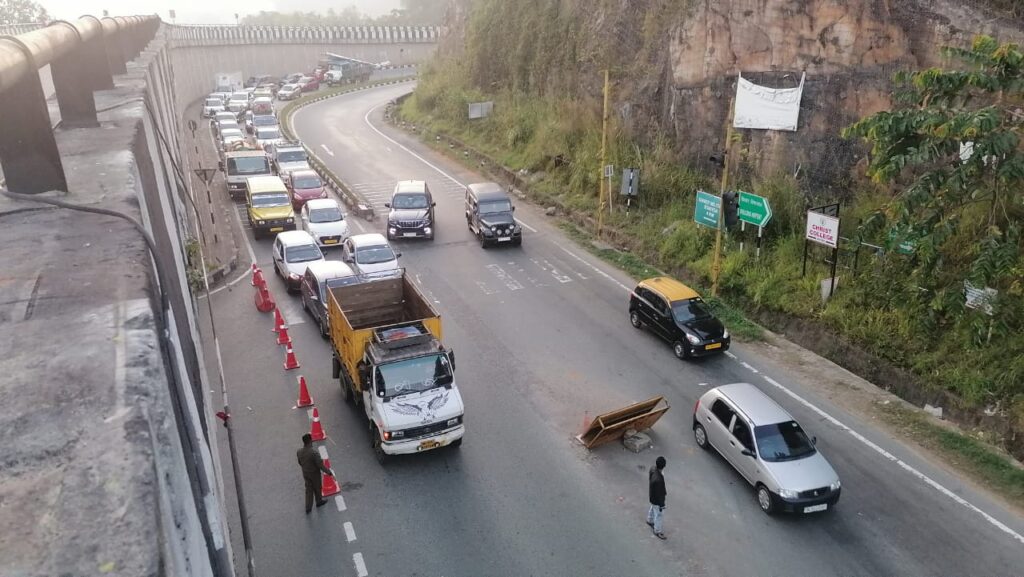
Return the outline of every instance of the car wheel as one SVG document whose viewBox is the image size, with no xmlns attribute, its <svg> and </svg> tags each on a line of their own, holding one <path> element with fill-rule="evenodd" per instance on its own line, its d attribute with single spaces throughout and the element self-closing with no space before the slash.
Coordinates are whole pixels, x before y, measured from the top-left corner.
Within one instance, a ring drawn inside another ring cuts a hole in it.
<svg viewBox="0 0 1024 577">
<path fill-rule="evenodd" d="M 643 325 L 642 321 L 639 316 L 639 314 L 635 311 L 630 311 L 630 322 L 633 327 L 637 329 L 642 329 Z"/>
<path fill-rule="evenodd" d="M 329 336 L 326 324 L 322 319 L 317 323 L 319 324 L 321 337 L 326 340 L 330 337 Z"/>
<path fill-rule="evenodd" d="M 695 440 L 698 446 L 699 447 L 704 450 L 708 450 L 709 447 L 706 430 L 700 423 L 696 423 L 693 428 Z"/>
<path fill-rule="evenodd" d="M 763 512 L 770 515 L 775 512 L 775 505 L 771 494 L 767 487 L 762 484 L 758 484 L 757 489 L 757 497 L 759 506 Z"/>
<path fill-rule="evenodd" d="M 678 359 L 686 359 L 688 356 L 687 350 L 684 344 L 680 341 L 676 341 L 673 345 L 673 351 L 675 355 Z"/>
<path fill-rule="evenodd" d="M 385 465 L 388 455 L 384 452 L 379 432 L 376 426 L 371 423 L 370 428 L 371 438 L 372 436 L 371 444 L 376 458 L 381 465 Z"/>
<path fill-rule="evenodd" d="M 340 378 L 340 382 L 344 399 L 347 403 L 354 404 L 354 395 L 353 390 L 349 383 L 349 380 L 346 374 L 343 374 Z M 348 370 L 344 367 L 341 367 L 342 371 Z"/>
</svg>

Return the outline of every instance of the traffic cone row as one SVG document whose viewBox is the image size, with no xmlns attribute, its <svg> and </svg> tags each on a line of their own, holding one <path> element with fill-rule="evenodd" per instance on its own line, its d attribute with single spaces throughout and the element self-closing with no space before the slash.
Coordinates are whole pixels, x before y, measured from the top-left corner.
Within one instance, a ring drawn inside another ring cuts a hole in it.
<svg viewBox="0 0 1024 577">
<path fill-rule="evenodd" d="M 284 319 L 279 309 L 275 309 L 275 318 L 273 332 L 277 333 L 280 332 L 281 327 L 285 325 Z"/>
<path fill-rule="evenodd" d="M 290 343 L 286 347 L 286 355 L 285 360 L 283 364 L 285 370 L 291 370 L 296 369 L 300 367 Z"/>
<path fill-rule="evenodd" d="M 285 347 L 290 347 L 292 343 L 290 337 L 288 333 L 288 329 L 287 325 L 282 325 L 278 333 L 277 344 L 287 346 Z"/>
<path fill-rule="evenodd" d="M 259 312 L 269 312 L 276 309 L 276 305 L 267 287 L 265 282 L 257 288 L 254 299 L 255 306 Z"/>
</svg>

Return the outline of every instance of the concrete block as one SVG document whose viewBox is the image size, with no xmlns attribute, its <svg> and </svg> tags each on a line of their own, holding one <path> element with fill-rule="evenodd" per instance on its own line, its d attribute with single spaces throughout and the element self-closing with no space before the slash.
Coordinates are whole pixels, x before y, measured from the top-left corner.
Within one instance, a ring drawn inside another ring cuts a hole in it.
<svg viewBox="0 0 1024 577">
<path fill-rule="evenodd" d="M 929 404 L 925 404 L 924 411 L 942 420 L 943 415 L 943 411 L 942 407 L 936 407 Z"/>
<path fill-rule="evenodd" d="M 653 446 L 653 444 L 649 436 L 644 433 L 633 432 L 633 434 L 626 433 L 622 441 L 625 447 L 635 453 L 639 453 Z"/>
</svg>

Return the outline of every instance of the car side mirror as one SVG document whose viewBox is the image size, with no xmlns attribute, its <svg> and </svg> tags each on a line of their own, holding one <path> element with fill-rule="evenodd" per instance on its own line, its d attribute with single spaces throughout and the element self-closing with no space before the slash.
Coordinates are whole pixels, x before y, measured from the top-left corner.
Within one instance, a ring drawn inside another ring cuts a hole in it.
<svg viewBox="0 0 1024 577">
<path fill-rule="evenodd" d="M 514 212 L 516 209 L 516 208 L 514 205 L 511 210 Z"/>
<path fill-rule="evenodd" d="M 449 348 L 448 355 L 451 368 L 454 373 L 455 367 L 456 369 L 455 361 L 455 357 L 454 350 Z"/>
<path fill-rule="evenodd" d="M 811 440 L 811 444 L 816 446 L 817 440 L 816 436 L 813 436 Z"/>
<path fill-rule="evenodd" d="M 436 202 L 433 202 L 432 200 L 431 205 L 432 207 L 436 207 Z"/>
<path fill-rule="evenodd" d="M 318 302 L 319 300 L 319 298 L 315 295 L 310 295 L 309 298 L 311 301 Z"/>
<path fill-rule="evenodd" d="M 754 452 L 748 449 L 744 449 L 740 452 L 744 455 L 750 457 L 755 457 L 755 456 Z"/>
<path fill-rule="evenodd" d="M 389 208 L 391 208 L 391 204 L 390 202 L 386 202 L 385 204 L 384 202 L 384 207 Z"/>
<path fill-rule="evenodd" d="M 397 252 L 395 253 L 396 257 L 397 258 L 402 256 L 402 253 L 401 252 Z"/>
</svg>

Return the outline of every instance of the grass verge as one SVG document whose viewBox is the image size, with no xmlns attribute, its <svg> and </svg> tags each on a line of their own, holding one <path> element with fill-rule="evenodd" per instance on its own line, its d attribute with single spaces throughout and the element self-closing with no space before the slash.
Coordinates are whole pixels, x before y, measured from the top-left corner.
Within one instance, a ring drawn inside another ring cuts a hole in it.
<svg viewBox="0 0 1024 577">
<path fill-rule="evenodd" d="M 983 441 L 967 434 L 933 423 L 928 416 L 918 411 L 911 410 L 899 403 L 879 404 L 878 413 L 885 422 L 905 436 L 941 456 L 946 461 L 982 485 L 994 491 L 1018 507 L 1024 508 L 1024 469 L 1016 465 L 1012 460 Z"/>
</svg>

